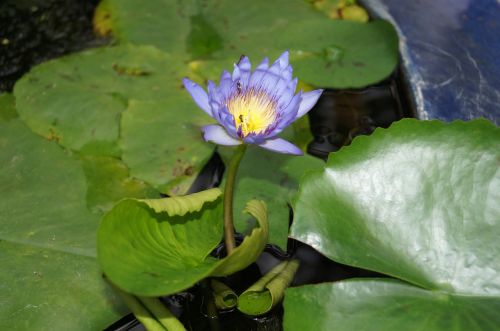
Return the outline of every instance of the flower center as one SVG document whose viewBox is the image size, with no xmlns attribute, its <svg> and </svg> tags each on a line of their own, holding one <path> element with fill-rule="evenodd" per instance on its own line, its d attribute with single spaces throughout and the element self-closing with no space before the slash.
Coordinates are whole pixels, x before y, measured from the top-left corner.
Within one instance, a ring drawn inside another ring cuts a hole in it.
<svg viewBox="0 0 500 331">
<path fill-rule="evenodd" d="M 227 106 L 229 111 L 233 116 L 238 135 L 243 138 L 251 134 L 259 134 L 264 132 L 270 125 L 276 121 L 276 102 L 269 97 L 265 92 L 249 90 L 242 93 L 238 93 L 227 101 Z"/>
</svg>

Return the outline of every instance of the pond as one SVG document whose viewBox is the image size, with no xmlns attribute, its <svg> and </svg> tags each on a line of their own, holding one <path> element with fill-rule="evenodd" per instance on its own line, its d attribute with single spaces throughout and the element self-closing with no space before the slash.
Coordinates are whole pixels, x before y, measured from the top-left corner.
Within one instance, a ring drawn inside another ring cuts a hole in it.
<svg viewBox="0 0 500 331">
<path fill-rule="evenodd" d="M 496 238 L 500 235 L 498 149 L 498 96 L 494 90 L 497 68 L 488 47 L 480 56 L 475 48 L 484 41 L 459 46 L 466 50 L 461 56 L 449 53 L 448 44 L 434 34 L 417 35 L 413 29 L 422 28 L 422 6 L 380 1 L 288 0 L 270 1 L 173 1 L 165 0 L 43 1 L 6 1 L 0 7 L 0 163 L 2 272 L 0 276 L 6 304 L 0 307 L 0 326 L 6 329 L 144 330 L 129 309 L 150 329 L 180 328 L 170 311 L 190 330 L 328 330 L 333 324 L 340 330 L 387 330 L 422 326 L 429 321 L 432 330 L 447 330 L 452 324 L 463 330 L 496 329 L 500 300 Z M 495 30 L 491 16 L 500 6 L 489 3 L 490 12 L 462 0 L 459 7 L 447 9 L 425 2 L 447 19 L 466 14 L 462 40 L 485 23 Z M 268 106 L 254 102 L 250 81 L 244 81 L 244 54 L 249 56 L 255 78 L 260 70 L 280 77 L 273 86 L 253 84 L 272 96 Z M 235 249 L 229 256 L 222 242 L 228 190 L 234 186 Z M 238 148 L 207 142 L 207 124 L 224 129 L 229 140 L 248 145 L 239 167 Z M 231 81 L 231 96 L 240 104 L 228 123 L 217 100 L 225 81 Z M 286 128 L 280 126 L 292 101 L 280 104 L 286 89 L 276 96 L 271 95 L 286 80 L 299 100 Z M 218 303 L 216 280 L 222 282 L 232 301 L 229 307 Z M 270 112 L 274 123 L 246 112 L 247 105 Z M 261 136 L 279 128 L 282 147 L 267 148 L 276 136 Z M 417 121 L 421 119 L 470 119 L 486 117 L 468 122 Z M 446 31 L 449 25 L 425 17 L 424 21 Z M 317 101 L 307 102 L 320 89 L 325 89 Z M 299 151 L 304 157 L 275 153 Z M 250 129 L 265 121 L 267 130 Z M 208 104 L 202 100 L 208 83 Z M 454 63 L 456 72 L 442 63 Z"/>
</svg>

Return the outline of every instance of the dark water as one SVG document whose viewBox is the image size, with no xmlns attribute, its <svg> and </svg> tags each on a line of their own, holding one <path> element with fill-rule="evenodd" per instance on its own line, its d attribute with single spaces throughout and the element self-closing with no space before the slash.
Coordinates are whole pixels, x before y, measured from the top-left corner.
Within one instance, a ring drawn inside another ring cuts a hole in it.
<svg viewBox="0 0 500 331">
<path fill-rule="evenodd" d="M 95 37 L 92 26 L 92 19 L 94 10 L 99 0 L 5 0 L 0 2 L 0 92 L 11 91 L 16 81 L 33 66 L 47 60 L 90 47 L 100 45 L 106 42 Z"/>
</svg>

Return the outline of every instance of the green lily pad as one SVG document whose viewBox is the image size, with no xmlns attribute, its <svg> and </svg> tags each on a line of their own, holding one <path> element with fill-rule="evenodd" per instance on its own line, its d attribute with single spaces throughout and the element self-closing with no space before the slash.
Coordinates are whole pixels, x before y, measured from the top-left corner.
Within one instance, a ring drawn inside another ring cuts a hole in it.
<svg viewBox="0 0 500 331">
<path fill-rule="evenodd" d="M 0 120 L 9 120 L 18 117 L 17 113 L 15 109 L 15 99 L 13 95 L 9 93 L 2 93 L 4 94 L 0 94 Z"/>
<path fill-rule="evenodd" d="M 108 25 L 116 39 L 121 43 L 131 43 L 141 45 L 153 45 L 165 51 L 180 53 L 184 53 L 186 46 L 185 42 L 190 32 L 190 16 L 196 14 L 189 10 L 188 1 L 166 0 L 151 0 L 142 2 L 138 2 L 133 0 L 105 0 L 99 5 L 107 12 L 109 21 Z"/>
<path fill-rule="evenodd" d="M 0 325 L 3 330 L 38 330 L 42 331 L 61 330 L 102 330 L 126 314 L 127 310 L 118 298 L 102 279 L 98 266 L 94 258 L 57 250 L 42 248 L 35 245 L 18 243 L 1 238 L 0 243 L 0 262 L 2 266 L 0 274 L 0 290 L 2 294 L 2 304 L 0 304 Z"/>
<path fill-rule="evenodd" d="M 394 70 L 398 63 L 398 38 L 396 32 L 390 23 L 380 20 L 376 20 L 369 23 L 323 19 L 301 21 L 291 25 L 274 29 L 270 32 L 253 33 L 240 40 L 237 45 L 216 53 L 218 60 L 213 63 L 209 61 L 200 61 L 197 65 L 198 71 L 212 75 L 218 66 L 225 66 L 239 54 L 247 54 L 255 65 L 265 56 L 275 60 L 284 50 L 290 50 L 290 61 L 294 69 L 294 75 L 307 84 L 327 88 L 359 88 L 376 83 L 388 77 Z"/>
<path fill-rule="evenodd" d="M 201 127 L 214 121 L 197 107 L 187 92 L 183 91 L 171 98 L 157 101 L 143 101 L 131 100 L 127 109 L 123 114 L 121 123 L 122 137 L 120 144 L 123 151 L 122 159 L 130 169 L 131 175 L 150 183 L 161 191 L 171 195 L 185 194 L 203 166 L 213 154 L 215 146 L 203 141 Z"/>
<path fill-rule="evenodd" d="M 202 70 L 209 71 L 210 77 L 219 76 L 221 69 L 231 68 L 232 64 L 243 54 L 249 55 L 253 61 L 259 61 L 265 56 L 275 58 L 285 50 L 291 50 L 291 62 L 301 80 L 314 86 L 337 88 L 362 87 L 376 83 L 388 77 L 394 70 L 398 62 L 398 38 L 396 32 L 390 23 L 376 20 L 368 23 L 332 20 L 305 1 L 297 0 L 259 0 L 243 3 L 229 0 L 207 1 L 197 3 L 192 1 L 180 2 L 169 0 L 155 0 L 142 5 L 130 0 L 124 1 L 113 0 L 108 1 L 115 34 L 119 41 L 140 44 L 148 44 L 186 56 L 186 51 L 193 60 L 209 60 L 202 63 Z"/>
<path fill-rule="evenodd" d="M 151 0 L 146 3 L 140 3 L 130 0 L 106 0 L 104 4 L 111 18 L 111 30 L 118 41 L 144 45 L 153 45 L 163 50 L 180 54 L 188 52 L 195 58 L 203 58 L 220 48 L 223 44 L 239 39 L 241 34 L 267 31 L 272 28 L 288 25 L 304 19 L 323 18 L 323 15 L 301 0 L 279 0 L 271 1 L 259 0 L 243 3 L 225 0 L 209 1 L 202 1 Z"/>
<path fill-rule="evenodd" d="M 0 122 L 0 163 L 2 171 L 0 173 L 0 193 L 2 197 L 0 204 L 2 212 L 0 216 L 0 239 L 35 245 L 40 247 L 61 250 L 87 256 L 95 256 L 94 241 L 99 215 L 93 214 L 87 210 L 86 201 L 86 179 L 79 163 L 73 159 L 55 143 L 44 140 L 32 133 L 18 120 L 12 120 L 5 123 Z"/>
<path fill-rule="evenodd" d="M 255 283 L 247 289 L 239 296 L 238 305 L 238 309 L 244 313 L 250 315 L 260 315 L 268 312 L 280 302 L 283 298 L 286 288 L 290 285 L 299 266 L 299 260 L 292 260 L 290 261 L 283 261 L 272 269 Z"/>
<path fill-rule="evenodd" d="M 500 297 L 462 295 L 437 291 L 428 291 L 396 280 L 384 279 L 359 279 L 338 282 L 304 286 L 295 288 L 289 288 L 286 292 L 284 304 L 284 329 L 288 331 L 314 330 L 323 331 L 335 329 L 341 331 L 345 330 L 370 331 L 415 330 L 440 331 L 449 330 L 480 331 L 497 330 L 500 323 Z"/>
<path fill-rule="evenodd" d="M 225 42 L 226 49 L 231 50 L 239 49 L 239 43 L 244 43 L 246 38 L 253 35 L 264 35 L 270 37 L 261 41 L 267 44 L 273 37 L 277 37 L 276 31 L 296 25 L 300 25 L 302 21 L 311 20 L 318 20 L 327 21 L 328 19 L 321 13 L 315 9 L 305 1 L 299 0 L 272 0 L 274 1 L 261 0 L 247 1 L 243 3 L 229 0 L 214 0 L 201 7 L 201 12 L 214 28 L 222 37 Z M 299 35 L 298 38 L 305 35 Z"/>
<path fill-rule="evenodd" d="M 155 296 L 172 294 L 190 287 L 200 280 L 210 276 L 226 276 L 244 268 L 257 259 L 266 244 L 268 235 L 266 208 L 265 203 L 258 201 L 250 201 L 245 210 L 255 218 L 259 224 L 243 242 L 230 256 L 219 260 L 209 255 L 221 240 L 223 233 L 221 191 L 217 188 L 185 196 L 152 200 L 141 200 L 127 199 L 119 203 L 104 217 L 98 232 L 98 259 L 107 277 L 116 285 L 125 291 L 138 296 Z"/>
<path fill-rule="evenodd" d="M 2 266 L 0 273 L 0 290 L 2 297 L 0 308 L 0 324 L 5 330 L 20 329 L 53 330 L 58 329 L 84 330 L 93 329 L 102 329 L 117 319 L 125 310 L 101 280 L 95 259 L 95 236 L 99 215 L 89 212 L 86 205 L 87 184 L 81 164 L 54 142 L 50 142 L 34 134 L 17 118 L 8 121 L 0 120 L 0 193 L 2 197 L 0 201 L 0 262 Z"/>
<path fill-rule="evenodd" d="M 331 154 L 325 170 L 311 174 L 303 180 L 294 206 L 295 216 L 291 231 L 293 237 L 310 245 L 328 257 L 338 262 L 375 271 L 395 277 L 421 287 L 421 289 L 388 289 L 380 306 L 401 307 L 419 291 L 429 303 L 418 305 L 415 301 L 408 304 L 419 306 L 417 316 L 438 314 L 437 320 L 450 315 L 456 316 L 458 307 L 479 312 L 486 303 L 498 308 L 500 297 L 500 267 L 498 239 L 500 235 L 500 179 L 498 143 L 500 139 L 500 129 L 484 119 L 467 122 L 456 121 L 450 124 L 434 121 L 403 120 L 386 129 L 377 129 L 371 137 L 357 137 L 351 145 Z M 396 324 L 399 319 L 409 323 L 415 316 L 411 307 L 392 314 L 390 309 L 363 316 L 363 312 L 382 290 L 376 284 L 352 283 L 352 291 L 366 292 L 365 299 L 359 299 L 360 310 L 352 308 L 352 319 L 364 320 L 368 326 L 384 317 Z M 468 321 L 457 320 L 460 329 L 467 330 L 470 323 L 475 323 L 475 329 L 488 329 L 492 320 L 473 313 Z M 446 325 L 436 322 L 431 330 L 449 330 Z M 448 302 L 435 311 L 431 303 L 439 300 Z M 346 327 L 338 330 L 352 330 L 348 315 Z M 290 299 L 289 305 L 303 306 L 300 302 Z M 329 325 L 330 321 L 326 317 L 320 322 Z M 340 309 L 337 316 L 345 316 Z M 343 306 L 349 307 L 347 302 L 342 302 Z"/>
<path fill-rule="evenodd" d="M 100 213 L 109 211 L 118 200 L 125 198 L 159 198 L 160 194 L 144 182 L 129 176 L 129 171 L 125 165 L 118 159 L 106 156 L 82 156 L 83 167 L 88 185 L 86 197 L 87 205 L 90 210 Z"/>
<path fill-rule="evenodd" d="M 119 129 L 121 112 L 126 109 L 130 98 L 147 100 L 160 98 L 180 92 L 180 79 L 182 75 L 182 65 L 167 54 L 149 46 L 122 46 L 115 47 L 95 49 L 68 56 L 36 66 L 16 84 L 14 91 L 16 98 L 18 112 L 23 121 L 35 132 L 48 139 L 54 140 L 63 146 L 89 154 L 118 156 L 120 152 L 116 143 L 120 134 Z"/>
</svg>

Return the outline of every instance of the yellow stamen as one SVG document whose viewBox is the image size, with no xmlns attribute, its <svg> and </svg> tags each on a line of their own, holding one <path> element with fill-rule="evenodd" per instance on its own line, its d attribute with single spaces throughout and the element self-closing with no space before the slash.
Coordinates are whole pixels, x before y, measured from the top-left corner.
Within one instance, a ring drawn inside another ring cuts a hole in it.
<svg viewBox="0 0 500 331">
<path fill-rule="evenodd" d="M 257 134 L 262 132 L 272 124 L 276 119 L 276 102 L 269 97 L 266 93 L 258 91 L 249 90 L 238 94 L 229 100 L 228 101 L 227 105 L 229 112 L 233 115 L 236 128 L 240 129 L 243 137 L 247 136 L 252 133 Z"/>
</svg>

